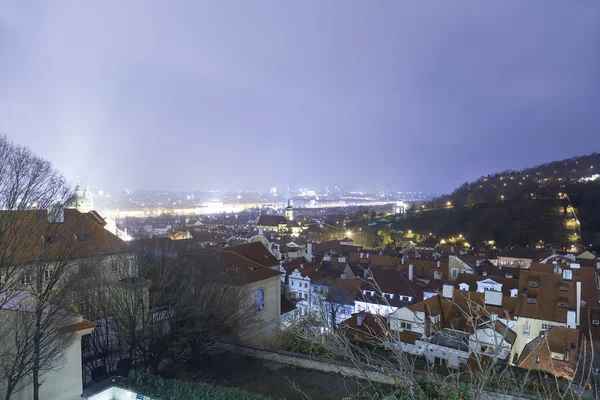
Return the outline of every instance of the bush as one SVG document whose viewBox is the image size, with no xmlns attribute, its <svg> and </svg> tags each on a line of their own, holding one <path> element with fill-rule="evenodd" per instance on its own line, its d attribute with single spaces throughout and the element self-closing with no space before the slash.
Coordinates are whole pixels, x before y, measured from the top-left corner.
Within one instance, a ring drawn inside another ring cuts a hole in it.
<svg viewBox="0 0 600 400">
<path fill-rule="evenodd" d="M 268 400 L 270 399 L 261 395 L 246 392 L 238 389 L 219 386 L 203 383 L 190 383 L 173 380 L 167 380 L 155 375 L 144 375 L 139 377 L 123 379 L 118 384 L 140 392 L 148 396 L 155 397 L 162 400 L 182 399 L 193 400 Z"/>
<path fill-rule="evenodd" d="M 298 329 L 300 328 L 294 327 L 278 333 L 275 338 L 275 348 L 279 350 L 312 356 L 334 359 L 341 359 L 324 343 L 320 343 L 299 336 L 293 329 Z M 325 341 L 325 335 L 321 338 Z"/>
</svg>

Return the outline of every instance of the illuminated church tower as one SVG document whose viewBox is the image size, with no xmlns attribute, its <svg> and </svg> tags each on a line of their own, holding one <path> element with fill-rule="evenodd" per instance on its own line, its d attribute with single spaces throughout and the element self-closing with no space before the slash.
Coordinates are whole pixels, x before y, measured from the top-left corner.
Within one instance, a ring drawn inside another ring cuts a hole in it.
<svg viewBox="0 0 600 400">
<path fill-rule="evenodd" d="M 291 200 L 288 200 L 288 205 L 285 210 L 284 214 L 286 219 L 289 221 L 293 221 L 294 219 L 293 209 L 291 205 Z"/>
</svg>

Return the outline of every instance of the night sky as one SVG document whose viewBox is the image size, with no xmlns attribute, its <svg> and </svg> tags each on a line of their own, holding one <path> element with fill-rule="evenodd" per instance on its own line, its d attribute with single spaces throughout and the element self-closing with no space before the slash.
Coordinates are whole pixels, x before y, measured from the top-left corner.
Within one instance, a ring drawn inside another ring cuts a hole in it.
<svg viewBox="0 0 600 400">
<path fill-rule="evenodd" d="M 173 189 L 255 189 L 345 185 L 349 188 L 444 192 L 482 175 L 600 151 L 600 0 L 429 1 L 198 1 L 101 0 L 95 1 L 29 1 L 7 0 L 0 2 L 0 131 L 53 162 L 72 182 L 88 180 L 93 189 L 123 188 Z"/>
</svg>

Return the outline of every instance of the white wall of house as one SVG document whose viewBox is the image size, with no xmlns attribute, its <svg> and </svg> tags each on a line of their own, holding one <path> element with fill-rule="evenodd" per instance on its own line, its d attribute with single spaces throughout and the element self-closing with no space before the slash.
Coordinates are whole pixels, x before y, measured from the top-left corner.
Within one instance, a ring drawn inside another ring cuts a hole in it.
<svg viewBox="0 0 600 400">
<path fill-rule="evenodd" d="M 417 340 L 415 343 L 417 346 L 423 346 L 423 355 L 429 363 L 434 363 L 437 358 L 445 361 L 448 367 L 456 369 L 469 358 L 471 352 L 467 352 L 438 345 Z"/>
<path fill-rule="evenodd" d="M 288 282 L 289 298 L 304 299 L 309 299 L 311 291 L 311 279 L 308 277 L 303 277 L 301 274 L 299 269 L 295 269 L 288 277 Z"/>
<path fill-rule="evenodd" d="M 491 328 L 486 328 L 482 329 L 479 329 L 469 337 L 469 347 L 472 352 L 483 355 L 492 355 L 497 354 L 498 358 L 504 360 L 510 355 L 511 349 L 510 343 L 503 339 L 503 336 Z"/>
<path fill-rule="evenodd" d="M 81 336 L 79 333 L 76 339 L 66 352 L 64 364 L 55 371 L 49 372 L 42 377 L 43 382 L 40 388 L 40 398 L 46 400 L 77 400 L 81 398 L 83 388 L 82 375 Z M 28 400 L 32 398 L 33 392 L 33 388 L 30 377 L 28 379 L 30 383 L 25 389 L 15 394 L 10 398 L 13 400 Z M 5 386 L 2 381 L 0 385 Z"/>
<path fill-rule="evenodd" d="M 501 292 L 502 290 L 502 284 L 497 282 L 490 278 L 485 279 L 480 281 L 477 281 L 477 292 L 483 293 L 487 290 L 495 291 L 497 292 Z"/>
<path fill-rule="evenodd" d="M 456 256 L 450 254 L 449 258 L 448 269 L 448 276 L 451 281 L 455 281 L 459 274 L 464 273 L 468 273 L 473 274 L 474 272 L 471 267 Z"/>
<path fill-rule="evenodd" d="M 425 334 L 425 327 L 424 329 L 425 316 L 423 312 L 414 312 L 407 307 L 403 307 L 390 314 L 390 330 L 401 332 L 405 330 L 413 332 L 420 333 L 423 337 Z"/>
</svg>

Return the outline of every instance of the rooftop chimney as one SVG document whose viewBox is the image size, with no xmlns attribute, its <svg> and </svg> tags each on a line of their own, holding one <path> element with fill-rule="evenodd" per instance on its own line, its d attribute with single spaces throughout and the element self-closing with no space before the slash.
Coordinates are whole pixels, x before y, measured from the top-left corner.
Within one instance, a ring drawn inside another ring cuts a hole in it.
<svg viewBox="0 0 600 400">
<path fill-rule="evenodd" d="M 576 309 L 576 316 L 577 326 L 580 326 L 580 321 L 581 315 L 580 317 L 581 299 L 581 290 L 582 284 L 579 280 L 576 283 L 576 302 L 577 300 Z"/>
<path fill-rule="evenodd" d="M 454 287 L 453 285 L 448 284 L 444 284 L 442 290 L 442 296 L 445 298 L 449 299 L 453 299 Z"/>
<path fill-rule="evenodd" d="M 414 277 L 414 265 L 412 264 L 410 264 L 409 267 L 408 277 L 410 281 L 413 281 Z"/>
<path fill-rule="evenodd" d="M 405 261 L 405 257 L 407 256 L 403 255 L 401 260 L 401 264 L 403 265 Z"/>
<path fill-rule="evenodd" d="M 309 263 L 312 262 L 313 254 L 313 245 L 312 241 L 307 243 L 306 258 Z"/>
<path fill-rule="evenodd" d="M 369 259 L 369 255 L 371 254 L 367 253 L 366 254 L 366 258 Z"/>
<path fill-rule="evenodd" d="M 360 327 L 364 324 L 365 320 L 367 315 L 365 311 L 362 311 L 357 314 L 357 326 Z"/>
<path fill-rule="evenodd" d="M 497 306 L 502 306 L 503 295 L 502 292 L 499 292 L 491 290 L 485 290 L 484 293 L 484 301 L 486 305 Z"/>
<path fill-rule="evenodd" d="M 359 256 L 360 259 L 364 258 L 364 254 L 362 251 L 360 254 L 360 258 Z"/>
</svg>

